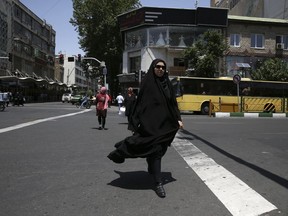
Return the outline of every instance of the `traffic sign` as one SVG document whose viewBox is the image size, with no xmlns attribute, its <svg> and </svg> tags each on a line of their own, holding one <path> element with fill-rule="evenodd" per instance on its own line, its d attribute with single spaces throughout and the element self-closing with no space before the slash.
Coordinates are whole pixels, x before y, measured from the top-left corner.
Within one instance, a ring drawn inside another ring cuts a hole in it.
<svg viewBox="0 0 288 216">
<path fill-rule="evenodd" d="M 241 76 L 237 74 L 233 76 L 233 81 L 235 84 L 239 84 L 241 80 Z"/>
</svg>

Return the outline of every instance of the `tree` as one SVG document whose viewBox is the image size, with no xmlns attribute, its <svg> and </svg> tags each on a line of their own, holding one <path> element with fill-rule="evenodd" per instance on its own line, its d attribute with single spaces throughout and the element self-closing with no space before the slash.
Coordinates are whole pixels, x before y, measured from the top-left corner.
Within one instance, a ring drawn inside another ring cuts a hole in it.
<svg viewBox="0 0 288 216">
<path fill-rule="evenodd" d="M 288 81 L 288 63 L 278 58 L 271 58 L 266 60 L 259 66 L 259 68 L 253 71 L 252 71 L 251 75 L 252 79 L 259 80 L 281 81 Z"/>
<path fill-rule="evenodd" d="M 188 61 L 188 67 L 193 70 L 193 75 L 201 77 L 214 77 L 215 72 L 218 72 L 220 58 L 223 57 L 228 48 L 224 38 L 221 33 L 220 33 L 215 30 L 209 30 L 200 35 L 196 42 L 192 46 L 187 48 L 184 52 L 184 56 Z M 187 74 L 190 75 L 192 74 Z"/>
<path fill-rule="evenodd" d="M 101 61 L 105 61 L 108 69 L 107 79 L 113 80 L 119 72 L 122 56 L 121 33 L 117 21 L 117 16 L 123 13 L 141 6 L 139 0 L 73 0 L 73 18 L 70 19 L 70 23 L 75 27 L 79 34 L 79 42 L 80 46 L 89 57 L 95 57 Z M 111 85 L 110 88 L 114 88 Z"/>
</svg>

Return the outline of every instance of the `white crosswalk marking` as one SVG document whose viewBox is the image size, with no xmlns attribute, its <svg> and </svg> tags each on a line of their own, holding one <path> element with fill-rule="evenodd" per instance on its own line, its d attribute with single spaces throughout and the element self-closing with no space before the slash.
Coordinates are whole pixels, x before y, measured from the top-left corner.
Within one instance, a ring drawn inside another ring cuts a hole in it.
<svg viewBox="0 0 288 216">
<path fill-rule="evenodd" d="M 178 153 L 183 157 L 186 162 L 195 172 L 203 181 L 218 198 L 230 212 L 234 216 L 258 216 L 264 213 L 277 209 L 277 207 L 272 204 L 265 199 L 241 180 L 227 170 L 223 167 L 218 164 L 212 159 L 202 152 L 195 146 L 187 140 L 181 138 L 180 134 L 177 134 L 172 144 Z"/>
</svg>

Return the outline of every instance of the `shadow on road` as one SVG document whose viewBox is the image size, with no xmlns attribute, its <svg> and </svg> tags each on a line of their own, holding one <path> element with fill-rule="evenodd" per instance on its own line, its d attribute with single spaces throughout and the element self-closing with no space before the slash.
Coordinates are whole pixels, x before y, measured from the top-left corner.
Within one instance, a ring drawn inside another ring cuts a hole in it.
<svg viewBox="0 0 288 216">
<path fill-rule="evenodd" d="M 114 180 L 107 184 L 109 185 L 126 189 L 141 190 L 149 190 L 154 188 L 154 183 L 153 176 L 148 173 L 149 172 L 142 171 L 122 172 L 114 170 L 115 173 L 119 174 L 119 178 L 118 178 Z M 173 178 L 171 172 L 162 172 L 162 174 L 163 184 L 167 184 L 176 180 L 177 179 Z"/>
</svg>

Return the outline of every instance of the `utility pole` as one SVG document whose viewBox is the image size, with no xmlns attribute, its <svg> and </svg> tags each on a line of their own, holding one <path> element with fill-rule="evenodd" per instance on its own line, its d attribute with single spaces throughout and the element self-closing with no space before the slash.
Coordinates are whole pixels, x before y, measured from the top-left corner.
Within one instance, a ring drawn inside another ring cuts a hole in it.
<svg viewBox="0 0 288 216">
<path fill-rule="evenodd" d="M 67 85 L 69 85 L 69 78 L 73 71 L 74 69 L 75 71 L 75 66 L 71 71 L 69 74 L 69 69 L 68 67 L 67 80 Z"/>
</svg>

